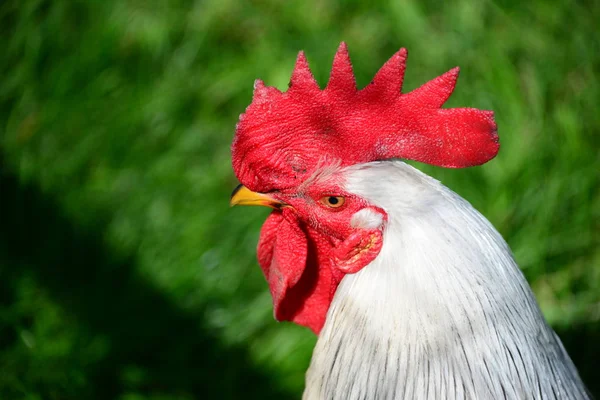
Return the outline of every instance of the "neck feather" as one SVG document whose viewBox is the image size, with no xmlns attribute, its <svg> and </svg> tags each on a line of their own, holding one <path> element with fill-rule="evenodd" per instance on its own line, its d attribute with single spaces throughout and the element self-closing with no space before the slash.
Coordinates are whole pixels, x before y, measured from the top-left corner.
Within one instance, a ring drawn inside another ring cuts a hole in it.
<svg viewBox="0 0 600 400">
<path fill-rule="evenodd" d="M 345 276 L 337 290 L 315 350 L 307 379 L 305 398 L 414 398 L 587 398 L 575 369 L 557 337 L 545 322 L 533 295 L 505 242 L 484 217 L 467 202 L 438 182 L 403 163 L 397 161 L 367 164 L 353 168 L 347 172 L 347 189 L 387 211 L 388 216 L 383 247 L 376 260 L 356 274 Z"/>
</svg>

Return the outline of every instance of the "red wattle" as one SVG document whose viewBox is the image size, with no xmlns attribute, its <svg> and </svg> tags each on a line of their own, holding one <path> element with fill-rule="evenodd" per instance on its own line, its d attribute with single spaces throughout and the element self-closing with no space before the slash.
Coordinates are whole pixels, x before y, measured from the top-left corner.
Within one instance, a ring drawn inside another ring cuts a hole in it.
<svg viewBox="0 0 600 400">
<path fill-rule="evenodd" d="M 275 318 L 280 321 L 287 320 L 306 326 L 318 334 L 323 326 L 327 312 L 336 289 L 344 274 L 332 266 L 333 244 L 324 236 L 313 229 L 301 223 L 291 211 L 283 209 L 283 212 L 275 211 L 268 217 L 262 229 L 258 246 L 258 260 L 269 285 L 273 300 Z"/>
</svg>

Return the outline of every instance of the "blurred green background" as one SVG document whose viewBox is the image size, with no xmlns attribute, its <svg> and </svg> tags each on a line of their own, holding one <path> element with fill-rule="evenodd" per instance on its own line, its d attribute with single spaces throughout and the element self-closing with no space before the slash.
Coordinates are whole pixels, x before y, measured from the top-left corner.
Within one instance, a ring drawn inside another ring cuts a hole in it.
<svg viewBox="0 0 600 400">
<path fill-rule="evenodd" d="M 249 103 L 255 77 L 285 90 L 298 50 L 305 50 L 317 79 L 324 86 L 335 50 L 342 39 L 348 43 L 360 87 L 368 83 L 378 68 L 401 46 L 409 50 L 405 92 L 459 64 L 462 70 L 456 92 L 447 106 L 469 106 L 496 110 L 502 147 L 498 157 L 481 168 L 450 170 L 419 166 L 473 203 L 503 234 L 532 285 L 548 320 L 558 331 L 591 389 L 600 395 L 598 377 L 600 350 L 600 115 L 598 111 L 600 58 L 600 4 L 596 1 L 345 1 L 301 1 L 3 0 L 0 7 L 0 399 L 92 399 L 299 398 L 315 338 L 307 329 L 273 321 L 269 292 L 254 257 L 259 228 L 268 211 L 254 208 L 229 209 L 228 198 L 237 181 L 231 172 L 229 147 L 238 116 Z"/>
</svg>

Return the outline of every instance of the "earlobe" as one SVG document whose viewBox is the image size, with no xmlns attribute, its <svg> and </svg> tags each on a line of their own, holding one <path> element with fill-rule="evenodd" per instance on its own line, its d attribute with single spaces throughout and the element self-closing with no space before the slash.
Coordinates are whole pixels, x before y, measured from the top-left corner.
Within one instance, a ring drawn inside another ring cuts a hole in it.
<svg viewBox="0 0 600 400">
<path fill-rule="evenodd" d="M 383 210 L 380 210 L 373 207 L 368 207 L 362 209 L 354 214 L 351 219 L 351 225 L 353 228 L 366 229 L 371 229 L 380 228 L 383 226 L 385 218 L 385 214 Z"/>
<path fill-rule="evenodd" d="M 333 261 L 336 268 L 345 273 L 350 274 L 356 273 L 373 261 L 379 253 L 383 244 L 383 237 L 381 229 L 358 229 L 347 237 L 335 250 L 333 256 Z"/>
</svg>

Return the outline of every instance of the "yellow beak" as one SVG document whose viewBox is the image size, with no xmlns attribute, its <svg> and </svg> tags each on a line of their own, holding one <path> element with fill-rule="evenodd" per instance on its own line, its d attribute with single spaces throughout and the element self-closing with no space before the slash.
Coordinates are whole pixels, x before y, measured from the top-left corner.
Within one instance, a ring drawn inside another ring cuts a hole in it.
<svg viewBox="0 0 600 400">
<path fill-rule="evenodd" d="M 286 205 L 286 204 L 267 195 L 262 193 L 253 192 L 241 184 L 236 187 L 232 193 L 230 200 L 230 206 L 240 205 L 257 206 L 263 206 L 270 207 L 275 209 L 279 209 Z"/>
</svg>

